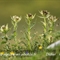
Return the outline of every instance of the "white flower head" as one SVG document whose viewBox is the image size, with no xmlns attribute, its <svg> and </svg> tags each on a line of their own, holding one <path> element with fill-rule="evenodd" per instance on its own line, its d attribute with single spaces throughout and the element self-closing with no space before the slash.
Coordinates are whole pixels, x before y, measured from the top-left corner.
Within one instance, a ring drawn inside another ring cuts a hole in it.
<svg viewBox="0 0 60 60">
<path fill-rule="evenodd" d="M 36 14 L 33 15 L 30 13 L 26 15 L 26 18 L 29 19 L 34 19 Z"/>
<path fill-rule="evenodd" d="M 1 32 L 3 33 L 8 31 L 9 29 L 8 28 L 8 24 L 4 25 L 2 25 L 0 29 Z"/>
<path fill-rule="evenodd" d="M 10 18 L 15 22 L 19 22 L 21 19 L 21 17 L 15 15 L 12 17 Z"/>
<path fill-rule="evenodd" d="M 45 16 L 47 19 L 50 15 L 50 13 L 46 10 L 42 10 L 41 12 L 40 10 L 40 14 L 43 16 L 39 18 L 44 18 Z"/>
<path fill-rule="evenodd" d="M 5 29 L 5 25 L 2 25 L 0 29 L 0 30 L 2 33 Z"/>
<path fill-rule="evenodd" d="M 56 16 L 53 16 L 51 15 L 48 20 L 50 20 L 54 22 L 58 21 L 57 20 Z"/>
</svg>

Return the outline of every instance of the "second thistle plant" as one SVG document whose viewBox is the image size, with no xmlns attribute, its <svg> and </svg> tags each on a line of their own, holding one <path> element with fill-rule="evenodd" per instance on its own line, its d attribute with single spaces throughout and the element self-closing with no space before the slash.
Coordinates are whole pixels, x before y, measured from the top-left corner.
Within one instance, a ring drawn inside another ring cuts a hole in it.
<svg viewBox="0 0 60 60">
<path fill-rule="evenodd" d="M 35 17 L 35 15 L 33 15 L 30 13 L 26 15 L 26 22 L 28 26 L 27 29 L 26 38 L 28 42 L 28 47 L 30 51 L 31 49 L 32 46 L 31 45 L 31 30 L 32 28 L 31 23 L 32 21 Z"/>
<path fill-rule="evenodd" d="M 15 39 L 13 40 L 16 40 L 17 32 L 18 22 L 20 22 L 21 18 L 22 17 L 19 17 L 15 15 L 16 16 L 11 17 L 12 21 L 13 29 L 13 34 Z"/>
<path fill-rule="evenodd" d="M 47 43 L 45 44 L 46 46 L 53 42 L 53 35 L 55 31 L 54 30 L 54 25 L 57 20 L 57 18 L 56 17 L 51 15 L 50 13 L 45 10 L 44 10 L 40 12 L 41 16 L 39 17 L 44 19 L 44 21 L 42 21 L 42 23 L 44 27 L 43 26 L 44 30 L 43 37 L 44 43 Z"/>
<path fill-rule="evenodd" d="M 43 32 L 43 38 L 44 42 L 43 40 L 43 46 L 48 45 L 46 44 L 48 44 L 47 39 L 47 33 L 48 29 L 47 25 L 48 27 L 47 22 L 48 17 L 49 19 L 50 13 L 45 10 L 44 10 L 40 12 L 41 16 L 39 17 L 43 19 L 43 21 L 42 22 L 44 30 L 43 29 L 44 34 Z M 45 45 L 44 45 L 44 44 L 45 44 Z"/>
<path fill-rule="evenodd" d="M 11 17 L 12 21 L 13 29 L 12 37 L 13 37 L 15 42 L 17 43 L 15 44 L 18 45 L 17 41 L 16 37 L 17 39 L 17 32 L 18 22 L 22 21 L 21 20 L 21 17 L 14 15 L 16 16 Z M 17 47 L 19 46 L 15 46 Z"/>
</svg>

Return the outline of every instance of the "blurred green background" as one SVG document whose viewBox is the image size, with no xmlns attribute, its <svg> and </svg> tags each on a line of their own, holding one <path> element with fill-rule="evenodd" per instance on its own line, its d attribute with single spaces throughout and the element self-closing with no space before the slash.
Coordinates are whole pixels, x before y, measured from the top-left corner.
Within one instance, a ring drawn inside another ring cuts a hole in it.
<svg viewBox="0 0 60 60">
<path fill-rule="evenodd" d="M 20 32 L 21 30 L 24 31 L 24 27 L 27 28 L 27 24 L 25 23 L 25 19 L 24 19 L 26 14 L 29 13 L 35 14 L 36 12 L 36 17 L 34 21 L 32 22 L 36 21 L 36 24 L 32 30 L 32 34 L 33 33 L 37 31 L 40 33 L 43 32 L 42 24 L 40 23 L 41 19 L 37 16 L 41 15 L 39 13 L 39 11 L 44 10 L 49 10 L 47 11 L 51 12 L 51 14 L 58 17 L 59 18 L 60 18 L 60 0 L 0 0 L 0 26 L 7 23 L 9 24 L 9 28 L 10 27 L 12 26 L 11 21 L 11 16 L 15 15 L 22 16 L 22 19 L 20 23 L 19 24 L 18 30 L 19 36 L 20 36 L 24 35 Z M 58 27 L 54 27 L 59 30 L 60 28 L 59 29 L 60 24 Z M 60 20 L 58 20 L 57 23 L 59 23 L 60 21 Z M 34 31 L 34 29 L 35 29 L 35 30 Z"/>
</svg>

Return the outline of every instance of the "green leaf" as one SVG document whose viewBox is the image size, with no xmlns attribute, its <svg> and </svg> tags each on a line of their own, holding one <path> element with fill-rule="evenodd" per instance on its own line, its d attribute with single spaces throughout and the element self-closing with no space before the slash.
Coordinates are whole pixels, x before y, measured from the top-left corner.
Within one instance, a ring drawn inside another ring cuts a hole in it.
<svg viewBox="0 0 60 60">
<path fill-rule="evenodd" d="M 2 41 L 1 44 L 4 44 L 8 41 Z"/>
<path fill-rule="evenodd" d="M 32 29 L 34 27 L 35 23 L 29 28 Z"/>
<path fill-rule="evenodd" d="M 29 40 L 27 33 L 26 31 L 25 33 L 25 39 L 28 40 Z"/>
<path fill-rule="evenodd" d="M 14 27 L 15 24 L 12 20 L 11 22 Z"/>
<path fill-rule="evenodd" d="M 46 26 L 46 23 L 41 21 L 44 26 Z"/>
</svg>

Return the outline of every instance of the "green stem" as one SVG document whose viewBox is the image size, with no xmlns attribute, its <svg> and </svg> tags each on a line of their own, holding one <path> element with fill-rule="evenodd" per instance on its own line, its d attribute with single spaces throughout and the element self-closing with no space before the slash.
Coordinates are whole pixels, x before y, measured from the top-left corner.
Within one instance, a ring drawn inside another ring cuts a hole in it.
<svg viewBox="0 0 60 60">
<path fill-rule="evenodd" d="M 28 31 L 28 37 L 30 41 L 30 29 L 31 21 L 29 19 Z"/>
<path fill-rule="evenodd" d="M 52 33 L 54 29 L 54 22 L 52 22 Z"/>
<path fill-rule="evenodd" d="M 45 16 L 44 19 L 44 24 L 45 22 L 44 29 L 44 33 L 48 32 L 47 31 L 47 24 Z"/>
<path fill-rule="evenodd" d="M 48 45 L 47 38 L 47 34 L 46 36 L 47 32 L 47 24 L 46 17 L 44 17 L 44 24 L 45 22 L 44 27 L 44 34 L 43 38 L 44 42 L 44 46 L 47 46 Z"/>
<path fill-rule="evenodd" d="M 17 33 L 17 23 L 15 23 L 14 30 L 15 35 L 15 39 L 16 41 Z"/>
<path fill-rule="evenodd" d="M 14 40 L 16 44 L 16 48 L 18 47 L 17 43 L 18 44 L 16 37 L 17 39 L 17 22 L 14 27 Z"/>
<path fill-rule="evenodd" d="M 31 49 L 31 33 L 30 29 L 31 21 L 29 19 L 28 28 L 28 38 L 29 40 L 28 41 L 29 49 Z"/>
<path fill-rule="evenodd" d="M 52 34 L 54 31 L 54 22 L 52 20 L 51 24 L 52 23 L 50 26 L 51 32 L 50 30 L 50 35 L 53 36 Z M 53 39 L 50 39 L 50 45 L 52 43 Z"/>
</svg>

